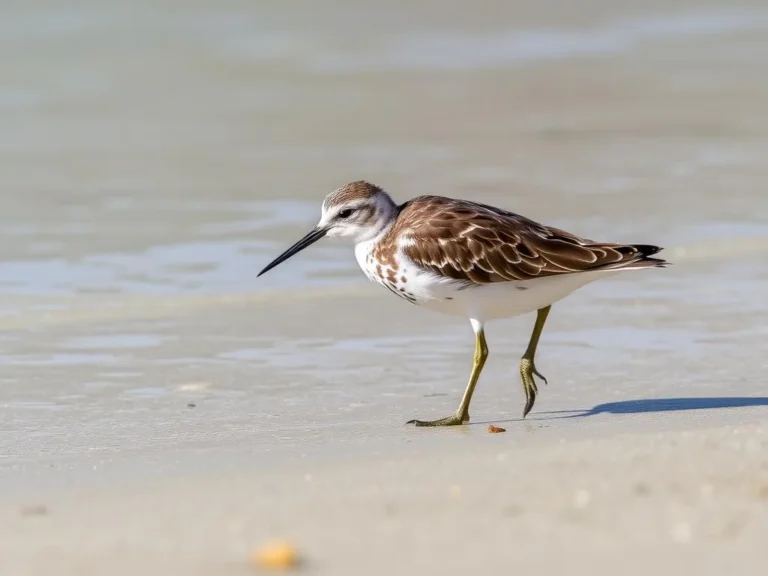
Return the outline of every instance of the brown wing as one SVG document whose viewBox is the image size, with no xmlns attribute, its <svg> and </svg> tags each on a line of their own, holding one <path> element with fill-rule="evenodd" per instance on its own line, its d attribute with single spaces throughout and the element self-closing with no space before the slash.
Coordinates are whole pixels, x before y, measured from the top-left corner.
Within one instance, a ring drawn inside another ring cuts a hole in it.
<svg viewBox="0 0 768 576">
<path fill-rule="evenodd" d="M 662 260 L 646 258 L 660 249 L 656 246 L 597 243 L 552 227 L 545 226 L 516 214 L 478 203 L 433 196 L 416 198 L 402 207 L 396 228 L 389 235 L 393 243 L 396 237 L 413 239 L 399 244 L 404 255 L 421 267 L 450 278 L 474 284 L 531 279 L 555 275 L 602 269 L 657 266 L 663 264 Z"/>
</svg>

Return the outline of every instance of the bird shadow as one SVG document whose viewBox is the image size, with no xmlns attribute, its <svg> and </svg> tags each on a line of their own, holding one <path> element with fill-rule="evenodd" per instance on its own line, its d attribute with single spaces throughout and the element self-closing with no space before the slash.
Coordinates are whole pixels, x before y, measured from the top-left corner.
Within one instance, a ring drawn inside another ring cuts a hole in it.
<svg viewBox="0 0 768 576">
<path fill-rule="evenodd" d="M 683 397 L 681 398 L 641 399 L 599 404 L 587 410 L 567 410 L 539 412 L 537 415 L 554 418 L 572 418 L 587 417 L 602 414 L 633 414 L 688 411 L 695 410 L 706 410 L 768 406 L 768 397 Z"/>
<path fill-rule="evenodd" d="M 605 403 L 596 405 L 590 409 L 547 411 L 532 413 L 533 418 L 504 420 L 504 422 L 533 421 L 541 421 L 572 418 L 581 418 L 605 414 L 634 414 L 691 411 L 696 410 L 706 410 L 768 406 L 768 397 L 683 397 L 680 398 L 642 399 Z M 484 422 L 488 424 L 492 422 Z"/>
</svg>

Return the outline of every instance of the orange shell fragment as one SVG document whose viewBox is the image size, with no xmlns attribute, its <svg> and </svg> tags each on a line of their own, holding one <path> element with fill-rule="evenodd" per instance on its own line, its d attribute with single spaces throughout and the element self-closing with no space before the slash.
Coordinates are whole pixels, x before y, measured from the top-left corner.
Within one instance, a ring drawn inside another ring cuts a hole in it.
<svg viewBox="0 0 768 576">
<path fill-rule="evenodd" d="M 298 555 L 294 546 L 288 542 L 282 541 L 276 541 L 267 544 L 254 552 L 253 557 L 254 563 L 263 568 L 274 570 L 286 570 L 295 567 L 298 563 Z"/>
</svg>

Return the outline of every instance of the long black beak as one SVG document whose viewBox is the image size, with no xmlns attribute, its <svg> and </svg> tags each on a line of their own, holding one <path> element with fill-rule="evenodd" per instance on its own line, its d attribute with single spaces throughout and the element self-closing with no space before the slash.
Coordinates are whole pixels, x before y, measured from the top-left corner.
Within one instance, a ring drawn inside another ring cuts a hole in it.
<svg viewBox="0 0 768 576">
<path fill-rule="evenodd" d="M 327 228 L 317 228 L 310 232 L 300 240 L 275 259 L 262 270 L 257 276 L 258 277 L 275 267 L 292 256 L 316 242 L 322 238 L 327 234 L 328 230 Z"/>
</svg>

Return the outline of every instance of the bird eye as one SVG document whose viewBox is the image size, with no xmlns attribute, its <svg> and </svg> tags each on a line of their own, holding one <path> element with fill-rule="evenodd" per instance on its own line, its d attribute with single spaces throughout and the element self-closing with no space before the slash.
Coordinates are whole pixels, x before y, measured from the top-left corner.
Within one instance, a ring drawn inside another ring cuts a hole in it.
<svg viewBox="0 0 768 576">
<path fill-rule="evenodd" d="M 338 215 L 339 218 L 345 219 L 352 215 L 353 211 L 352 209 L 344 209 L 339 212 Z"/>
</svg>

